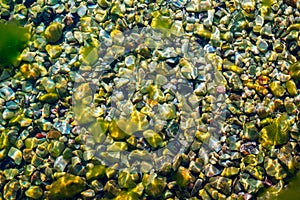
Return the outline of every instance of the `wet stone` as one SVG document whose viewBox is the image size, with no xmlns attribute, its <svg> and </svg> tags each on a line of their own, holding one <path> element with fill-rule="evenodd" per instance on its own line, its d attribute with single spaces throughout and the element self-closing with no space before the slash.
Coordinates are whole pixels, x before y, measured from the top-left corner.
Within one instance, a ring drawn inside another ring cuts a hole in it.
<svg viewBox="0 0 300 200">
<path fill-rule="evenodd" d="M 29 190 L 26 190 L 25 195 L 30 198 L 37 199 L 41 198 L 43 194 L 43 189 L 42 191 L 41 187 L 37 186 L 32 186 L 27 189 Z"/>
<path fill-rule="evenodd" d="M 3 193 L 3 198 L 6 199 L 11 199 L 9 200 L 17 199 L 17 195 L 20 189 L 20 185 L 18 181 L 16 180 L 12 180 L 10 181 L 4 186 Z"/>
<path fill-rule="evenodd" d="M 70 198 L 81 192 L 85 189 L 86 185 L 86 184 L 82 178 L 78 176 L 76 176 L 69 174 L 67 174 L 59 178 L 50 185 L 48 189 L 49 191 L 49 198 L 52 199 L 63 199 Z"/>
<path fill-rule="evenodd" d="M 46 28 L 44 35 L 46 39 L 50 42 L 54 43 L 58 41 L 61 38 L 62 34 L 62 27 L 63 29 L 62 25 L 56 22 L 55 22 L 51 24 Z"/>
<path fill-rule="evenodd" d="M 8 153 L 8 156 L 12 158 L 18 166 L 19 165 L 20 165 L 22 161 L 22 152 L 14 147 L 11 147 Z"/>
</svg>

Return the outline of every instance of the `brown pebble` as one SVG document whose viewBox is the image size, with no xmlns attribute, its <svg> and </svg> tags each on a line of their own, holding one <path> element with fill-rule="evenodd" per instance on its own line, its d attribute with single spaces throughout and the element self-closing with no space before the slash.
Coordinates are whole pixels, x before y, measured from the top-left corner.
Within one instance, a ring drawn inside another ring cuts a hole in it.
<svg viewBox="0 0 300 200">
<path fill-rule="evenodd" d="M 296 7 L 297 3 L 297 0 L 284 0 L 283 2 L 290 6 L 295 7 Z"/>
<path fill-rule="evenodd" d="M 52 129 L 48 132 L 47 137 L 49 139 L 59 139 L 61 136 L 61 132 L 57 130 Z"/>
</svg>

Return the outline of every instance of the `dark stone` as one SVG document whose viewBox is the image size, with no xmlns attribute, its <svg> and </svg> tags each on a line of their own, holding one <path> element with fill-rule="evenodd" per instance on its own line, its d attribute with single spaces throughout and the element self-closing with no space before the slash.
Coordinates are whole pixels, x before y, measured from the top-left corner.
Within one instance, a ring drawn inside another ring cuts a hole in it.
<svg viewBox="0 0 300 200">
<path fill-rule="evenodd" d="M 24 4 L 26 7 L 27 8 L 28 8 L 35 2 L 37 1 L 35 0 L 25 0 L 24 3 Z"/>
</svg>

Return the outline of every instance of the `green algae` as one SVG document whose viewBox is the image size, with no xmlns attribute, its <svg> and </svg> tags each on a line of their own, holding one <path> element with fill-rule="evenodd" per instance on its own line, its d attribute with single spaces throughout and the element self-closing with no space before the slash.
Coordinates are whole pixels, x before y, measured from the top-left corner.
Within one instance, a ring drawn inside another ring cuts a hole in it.
<svg viewBox="0 0 300 200">
<path fill-rule="evenodd" d="M 30 38 L 30 34 L 28 29 L 23 27 L 18 27 L 17 23 L 11 22 L 7 23 L 0 23 L 0 68 L 9 67 L 10 65 L 14 65 L 14 66 L 18 65 L 18 59 L 21 53 L 25 47 Z"/>
</svg>

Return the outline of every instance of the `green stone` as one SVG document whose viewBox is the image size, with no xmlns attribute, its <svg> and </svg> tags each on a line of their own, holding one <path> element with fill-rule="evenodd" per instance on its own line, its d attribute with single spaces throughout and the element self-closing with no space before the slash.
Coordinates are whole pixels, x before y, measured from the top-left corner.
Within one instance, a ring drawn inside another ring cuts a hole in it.
<svg viewBox="0 0 300 200">
<path fill-rule="evenodd" d="M 127 148 L 127 143 L 125 142 L 115 142 L 112 144 L 107 146 L 107 151 L 111 151 L 116 152 L 123 151 L 127 150 L 128 146 Z"/>
<path fill-rule="evenodd" d="M 289 70 L 292 77 L 297 81 L 299 81 L 300 79 L 300 63 L 299 61 L 294 63 L 290 66 Z"/>
<path fill-rule="evenodd" d="M 157 177 L 157 175 L 155 174 L 144 174 L 142 181 L 143 185 L 144 185 L 146 194 L 147 194 L 152 197 L 159 197 L 163 195 L 163 192 L 167 184 L 165 178 Z"/>
<path fill-rule="evenodd" d="M 101 178 L 105 177 L 106 173 L 106 167 L 103 165 L 96 165 L 90 168 L 89 167 L 87 172 L 86 175 L 87 180 L 89 180 Z"/>
<path fill-rule="evenodd" d="M 285 93 L 285 90 L 283 86 L 281 86 L 281 82 L 277 81 L 272 82 L 270 85 L 269 84 L 271 92 L 275 95 L 274 96 L 278 97 L 282 97 Z"/>
<path fill-rule="evenodd" d="M 59 57 L 60 56 L 62 52 L 62 48 L 58 45 L 53 45 L 47 44 L 45 48 L 47 52 L 50 57 L 50 58 L 54 59 Z"/>
<path fill-rule="evenodd" d="M 251 122 L 247 123 L 244 126 L 244 131 L 242 136 L 244 138 L 242 139 L 255 140 L 258 138 L 258 131 L 255 125 L 255 123 Z"/>
<path fill-rule="evenodd" d="M 175 178 L 176 182 L 179 187 L 183 187 L 183 188 L 187 186 L 192 182 L 193 178 L 193 177 L 190 171 L 187 169 L 181 166 L 180 166 L 175 176 Z"/>
<path fill-rule="evenodd" d="M 205 28 L 203 24 L 196 24 L 196 27 L 194 33 L 200 37 L 207 38 L 205 39 L 210 39 L 212 34 L 210 30 L 209 32 L 209 30 Z"/>
<path fill-rule="evenodd" d="M 81 47 L 80 51 L 79 52 L 82 56 L 82 60 L 85 64 L 90 65 L 94 65 L 97 61 L 99 57 L 97 47 L 96 47 L 89 45 L 87 46 L 85 46 Z"/>
<path fill-rule="evenodd" d="M 60 23 L 54 22 L 50 24 L 46 29 L 44 33 L 45 38 L 50 42 L 53 43 L 57 42 L 61 37 L 62 35 L 62 31 L 63 27 Z"/>
<path fill-rule="evenodd" d="M 161 136 L 157 133 L 152 130 L 147 130 L 143 132 L 143 135 L 145 139 L 150 145 L 151 146 L 154 148 L 160 147 L 163 146 L 163 140 Z"/>
<path fill-rule="evenodd" d="M 93 137 L 93 140 L 97 143 L 102 143 L 104 142 L 106 138 L 106 134 L 108 130 L 110 122 L 109 124 L 109 122 L 102 119 L 101 120 L 97 120 L 97 122 L 96 122 L 91 126 L 90 130 L 89 130 Z"/>
<path fill-rule="evenodd" d="M 126 200 L 124 199 L 129 200 L 138 200 L 140 199 L 138 194 L 135 193 L 130 191 L 128 192 L 124 191 L 122 192 L 115 197 L 114 200 Z"/>
<path fill-rule="evenodd" d="M 290 80 L 286 82 L 286 88 L 288 92 L 291 96 L 296 96 L 298 94 L 296 85 L 294 81 L 292 80 Z"/>
<path fill-rule="evenodd" d="M 284 144 L 288 141 L 289 137 L 289 133 L 288 132 L 290 125 L 288 121 L 287 122 L 288 116 L 285 112 L 281 116 L 275 119 L 268 125 L 262 128 L 262 129 L 259 134 L 259 141 L 261 142 L 262 146 L 268 149 L 272 147 L 273 146 Z"/>
<path fill-rule="evenodd" d="M 57 94 L 58 93 L 47 93 L 42 95 L 39 97 L 39 98 L 40 101 L 48 103 L 52 104 L 50 103 L 55 103 L 58 99 L 59 98 Z"/>
<path fill-rule="evenodd" d="M 59 141 L 51 141 L 48 146 L 48 148 L 47 148 L 51 156 L 56 157 L 60 156 L 63 151 L 65 148 L 65 147 L 64 143 L 63 143 Z"/>
<path fill-rule="evenodd" d="M 222 170 L 221 176 L 227 177 L 231 177 L 237 175 L 239 173 L 240 169 L 236 167 L 226 167 L 228 168 L 224 168 L 223 172 Z"/>
<path fill-rule="evenodd" d="M 49 193 L 49 198 L 52 199 L 63 199 L 72 198 L 76 195 L 83 191 L 86 187 L 86 183 L 85 182 L 81 177 L 70 174 L 67 174 L 59 178 L 55 181 L 48 187 Z"/>
<path fill-rule="evenodd" d="M 266 157 L 264 163 L 264 167 L 266 171 L 266 172 L 269 176 L 273 177 L 278 180 L 280 180 L 284 179 L 287 175 L 287 173 L 283 167 L 279 162 L 278 159 L 273 159 Z"/>
<path fill-rule="evenodd" d="M 135 181 L 139 180 L 137 179 L 139 178 L 137 173 L 133 174 L 134 173 L 130 173 L 126 171 L 123 171 L 119 173 L 118 179 L 118 183 L 121 188 L 134 188 L 136 185 Z"/>
<path fill-rule="evenodd" d="M 29 190 L 26 190 L 25 195 L 30 198 L 36 199 L 40 199 L 38 198 L 42 197 L 43 193 L 43 189 L 42 191 L 41 187 L 37 186 L 32 186 L 27 189 Z"/>
<path fill-rule="evenodd" d="M 126 122 L 122 123 L 124 121 L 120 121 L 119 119 L 118 123 L 116 120 L 114 120 L 110 123 L 109 128 L 109 132 L 112 138 L 118 140 L 120 140 L 128 137 L 129 135 L 125 132 L 124 131 L 124 130 L 120 128 L 120 126 L 123 127 L 123 124 L 126 125 Z"/>
<path fill-rule="evenodd" d="M 7 169 L 3 170 L 3 172 L 7 180 L 11 180 L 18 175 L 19 171 L 18 169 Z"/>
<path fill-rule="evenodd" d="M 246 166 L 245 170 L 249 172 L 248 173 L 259 180 L 263 180 L 265 177 L 265 171 L 263 167 L 259 166 L 253 166 L 250 165 Z"/>
<path fill-rule="evenodd" d="M 72 150 L 71 149 L 67 147 L 63 152 L 62 154 L 64 159 L 71 159 L 73 154 L 72 155 Z"/>
<path fill-rule="evenodd" d="M 166 16 L 159 14 L 157 16 L 153 18 L 151 23 L 151 27 L 155 29 L 155 28 L 160 30 L 165 31 L 170 29 L 173 22 L 170 16 Z"/>
</svg>

